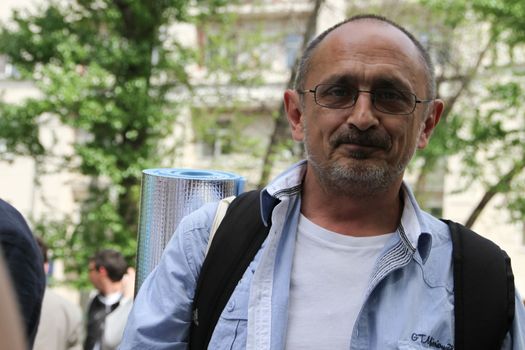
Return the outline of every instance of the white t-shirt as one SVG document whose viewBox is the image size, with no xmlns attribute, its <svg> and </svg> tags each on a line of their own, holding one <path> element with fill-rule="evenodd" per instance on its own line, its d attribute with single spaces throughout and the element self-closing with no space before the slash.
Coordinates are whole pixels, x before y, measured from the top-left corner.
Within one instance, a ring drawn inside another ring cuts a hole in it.
<svg viewBox="0 0 525 350">
<path fill-rule="evenodd" d="M 375 263 L 382 249 L 394 233 L 370 237 L 356 237 L 339 234 L 320 227 L 301 215 L 299 221 L 297 238 L 292 269 L 286 342 L 286 349 L 335 349 L 348 349 L 354 324 L 363 303 L 366 289 Z"/>
</svg>

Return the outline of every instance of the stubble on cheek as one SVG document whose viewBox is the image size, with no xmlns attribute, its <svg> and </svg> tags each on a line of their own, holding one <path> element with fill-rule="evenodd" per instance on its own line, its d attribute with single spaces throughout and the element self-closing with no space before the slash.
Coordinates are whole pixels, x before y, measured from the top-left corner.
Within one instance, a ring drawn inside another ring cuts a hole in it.
<svg viewBox="0 0 525 350">
<path fill-rule="evenodd" d="M 362 132 L 358 130 L 345 129 L 337 130 L 323 146 L 323 150 L 311 149 L 310 134 L 305 127 L 304 147 L 307 159 L 311 165 L 321 185 L 328 191 L 333 191 L 338 193 L 364 197 L 374 193 L 385 191 L 398 177 L 404 170 L 413 153 L 404 155 L 398 164 L 388 164 L 388 159 L 376 158 L 377 152 L 388 153 L 393 151 L 393 143 L 389 135 L 380 130 Z M 351 147 L 345 148 L 345 144 L 353 144 L 363 147 L 362 151 Z"/>
</svg>

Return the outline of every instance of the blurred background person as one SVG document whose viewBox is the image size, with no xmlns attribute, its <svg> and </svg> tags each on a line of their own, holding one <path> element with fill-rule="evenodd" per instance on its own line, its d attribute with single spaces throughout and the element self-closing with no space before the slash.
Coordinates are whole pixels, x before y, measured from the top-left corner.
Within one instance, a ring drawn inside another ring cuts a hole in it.
<svg viewBox="0 0 525 350">
<path fill-rule="evenodd" d="M 27 349 L 24 334 L 22 320 L 17 305 L 16 299 L 9 275 L 5 267 L 5 260 L 4 260 L 0 248 L 0 331 L 0 350 L 23 350 Z"/>
<path fill-rule="evenodd" d="M 80 307 L 63 298 L 48 287 L 46 287 L 43 302 L 40 322 L 33 350 L 81 350 L 83 329 L 82 314 Z M 38 236 L 36 239 L 41 250 L 44 261 L 44 270 L 47 277 L 49 272 L 49 264 L 48 247 Z"/>
<path fill-rule="evenodd" d="M 125 325 L 132 306 L 133 289 L 129 287 L 133 281 L 133 276 L 125 276 L 128 272 L 128 265 L 121 253 L 111 249 L 104 249 L 90 258 L 88 266 L 89 272 L 89 279 L 98 292 L 89 305 L 87 313 L 87 328 L 86 338 L 84 344 L 84 350 L 112 350 L 117 348 L 120 343 Z M 134 275 L 134 270 L 130 270 L 129 273 Z"/>
<path fill-rule="evenodd" d="M 43 258 L 32 232 L 21 214 L 16 209 L 6 202 L 0 199 L 0 243 L 5 259 L 5 264 L 10 276 L 20 312 L 24 323 L 28 346 L 32 348 L 38 328 L 45 287 L 45 278 L 43 266 Z"/>
</svg>

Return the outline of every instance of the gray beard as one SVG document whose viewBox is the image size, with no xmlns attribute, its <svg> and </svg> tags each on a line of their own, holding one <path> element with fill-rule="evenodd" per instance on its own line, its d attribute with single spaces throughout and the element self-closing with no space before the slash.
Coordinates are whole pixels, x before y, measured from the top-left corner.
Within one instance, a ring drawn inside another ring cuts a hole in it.
<svg viewBox="0 0 525 350">
<path fill-rule="evenodd" d="M 344 165 L 336 163 L 319 163 L 314 158 L 307 155 L 308 161 L 324 189 L 330 192 L 349 196 L 366 197 L 375 194 L 386 192 L 390 186 L 404 170 L 404 167 L 400 164 L 397 169 L 391 169 L 387 166 L 382 166 L 374 164 L 358 164 Z M 356 163 L 361 161 L 355 158 Z"/>
<path fill-rule="evenodd" d="M 324 190 L 333 194 L 357 197 L 368 197 L 386 192 L 390 187 L 403 173 L 415 151 L 415 145 L 413 150 L 409 153 L 397 164 L 392 166 L 388 164 L 372 164 L 366 160 L 366 155 L 357 152 L 349 155 L 349 163 L 341 164 L 334 161 L 319 161 L 313 156 L 309 149 L 309 143 L 306 137 L 304 143 L 306 156 L 309 163 L 314 171 L 316 176 Z"/>
</svg>

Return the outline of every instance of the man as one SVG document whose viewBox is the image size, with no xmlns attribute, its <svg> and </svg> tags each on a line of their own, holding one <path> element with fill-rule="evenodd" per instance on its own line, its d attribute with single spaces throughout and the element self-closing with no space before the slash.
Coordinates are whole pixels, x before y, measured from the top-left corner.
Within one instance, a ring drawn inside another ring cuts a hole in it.
<svg viewBox="0 0 525 350">
<path fill-rule="evenodd" d="M 120 342 L 122 334 L 132 303 L 130 296 L 125 293 L 126 287 L 123 281 L 125 275 L 127 271 L 128 266 L 122 254 L 112 249 L 106 249 L 97 253 L 90 259 L 88 267 L 90 280 L 98 292 L 89 305 L 87 319 L 87 333 L 84 345 L 84 350 L 105 350 L 116 349 Z"/>
<path fill-rule="evenodd" d="M 303 55 L 295 88 L 284 93 L 285 107 L 294 140 L 304 142 L 307 159 L 284 172 L 261 192 L 261 214 L 264 222 L 272 222 L 269 235 L 234 290 L 216 325 L 208 349 L 385 349 L 454 348 L 454 301 L 450 234 L 446 224 L 420 210 L 411 191 L 403 181 L 404 170 L 415 151 L 426 146 L 443 110 L 443 102 L 435 98 L 433 67 L 428 55 L 412 34 L 382 17 L 360 16 L 341 23 L 324 32 L 311 43 Z M 216 205 L 208 205 L 184 218 L 167 247 L 159 265 L 141 286 L 129 319 L 121 349 L 186 349 L 192 316 L 192 302 Z M 517 306 L 513 326 L 505 341 L 504 349 L 525 349 L 523 334 L 524 309 Z M 432 344 L 423 344 L 413 334 L 432 338 Z"/>
<path fill-rule="evenodd" d="M 57 350 L 80 350 L 82 342 L 82 329 L 83 325 L 82 318 L 82 312 L 79 306 L 75 305 L 59 295 L 49 288 L 46 288 L 44 296 L 39 327 L 35 341 L 33 350 L 46 350 L 50 349 Z M 46 275 L 48 275 L 49 269 L 49 265 L 48 248 L 41 238 L 37 237 L 36 239 L 42 253 L 44 260 L 44 270 Z"/>
<path fill-rule="evenodd" d="M 34 237 L 31 231 L 23 217 L 17 210 L 5 201 L 0 200 L 0 244 L 4 255 L 6 267 L 9 273 L 18 303 L 18 307 L 22 316 L 25 327 L 25 332 L 28 345 L 32 348 L 38 328 L 45 286 L 45 277 L 43 267 L 43 260 Z"/>
</svg>

